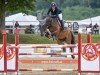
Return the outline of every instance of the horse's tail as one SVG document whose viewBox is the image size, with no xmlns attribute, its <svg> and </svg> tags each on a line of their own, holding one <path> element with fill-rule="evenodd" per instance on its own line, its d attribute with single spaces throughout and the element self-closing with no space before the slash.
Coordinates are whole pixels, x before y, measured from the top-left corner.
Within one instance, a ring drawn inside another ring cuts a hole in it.
<svg viewBox="0 0 100 75">
<path fill-rule="evenodd" d="M 71 44 L 75 44 L 75 37 L 72 31 L 71 32 L 71 38 L 72 36 Z"/>
</svg>

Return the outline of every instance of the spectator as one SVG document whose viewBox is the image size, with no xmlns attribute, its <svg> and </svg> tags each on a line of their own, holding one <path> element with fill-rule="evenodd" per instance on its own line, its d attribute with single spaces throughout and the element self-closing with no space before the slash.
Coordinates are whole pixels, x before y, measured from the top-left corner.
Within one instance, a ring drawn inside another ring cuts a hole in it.
<svg viewBox="0 0 100 75">
<path fill-rule="evenodd" d="M 92 28 L 92 24 L 90 22 L 89 28 Z"/>
<path fill-rule="evenodd" d="M 93 33 L 92 30 L 92 23 L 90 23 L 87 27 L 86 25 L 86 29 L 87 33 L 92 34 Z"/>
<path fill-rule="evenodd" d="M 93 26 L 93 30 L 95 34 L 99 34 L 99 30 L 98 27 L 99 27 L 97 23 Z"/>
<path fill-rule="evenodd" d="M 99 27 L 97 23 L 96 23 L 93 28 L 97 29 Z"/>
<path fill-rule="evenodd" d="M 32 25 L 30 25 L 28 29 L 31 31 L 32 31 Z"/>
<path fill-rule="evenodd" d="M 31 24 L 27 29 L 26 27 L 25 33 L 30 33 L 30 34 L 34 33 L 34 29 L 32 29 L 33 27 Z"/>
<path fill-rule="evenodd" d="M 16 28 L 20 27 L 19 26 L 18 20 L 17 22 L 16 20 L 15 27 Z"/>
</svg>

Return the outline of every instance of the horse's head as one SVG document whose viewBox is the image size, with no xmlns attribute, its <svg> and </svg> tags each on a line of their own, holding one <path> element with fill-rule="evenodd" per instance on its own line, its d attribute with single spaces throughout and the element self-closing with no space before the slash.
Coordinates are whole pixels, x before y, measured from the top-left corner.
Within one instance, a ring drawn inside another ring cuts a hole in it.
<svg viewBox="0 0 100 75">
<path fill-rule="evenodd" d="M 40 30 L 41 36 L 44 36 L 47 29 L 51 26 L 52 22 L 52 18 L 49 16 L 47 16 L 44 21 L 44 24 L 42 25 L 40 25 Z"/>
<path fill-rule="evenodd" d="M 58 27 L 56 27 L 60 25 L 59 24 L 56 18 L 49 16 L 47 16 L 45 20 L 45 23 L 41 26 L 40 31 L 41 32 L 41 36 L 44 36 L 46 31 L 47 32 L 50 34 L 57 30 Z"/>
<path fill-rule="evenodd" d="M 52 24 L 53 18 L 51 16 L 47 16 L 45 22 L 45 24 L 44 25 L 48 28 L 52 26 Z"/>
</svg>

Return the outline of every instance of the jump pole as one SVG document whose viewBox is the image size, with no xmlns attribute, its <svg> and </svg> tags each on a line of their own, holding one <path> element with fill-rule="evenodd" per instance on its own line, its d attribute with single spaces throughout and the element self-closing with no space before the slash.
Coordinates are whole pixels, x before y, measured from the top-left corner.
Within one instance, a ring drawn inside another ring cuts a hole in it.
<svg viewBox="0 0 100 75">
<path fill-rule="evenodd" d="M 81 70 L 80 66 L 81 64 L 81 60 L 80 62 L 81 57 L 82 45 L 82 37 L 80 33 L 78 35 L 78 64 L 79 62 L 78 67 L 78 75 L 81 75 Z M 15 33 L 15 46 L 18 46 L 19 44 L 19 32 L 16 28 Z M 17 56 L 16 60 L 18 60 L 18 48 L 16 48 L 16 52 L 17 50 L 16 55 Z M 17 75 L 18 73 L 18 61 L 16 62 L 17 68 Z M 90 38 L 89 36 L 88 39 Z M 89 39 L 88 41 L 90 41 Z"/>
<path fill-rule="evenodd" d="M 73 71 L 77 71 L 77 69 L 21 69 L 18 71 L 70 71 L 68 72 Z"/>
<path fill-rule="evenodd" d="M 78 67 L 78 74 L 80 75 L 81 73 L 81 65 L 80 67 L 81 63 L 81 57 L 82 45 L 82 37 L 80 33 L 78 36 L 78 64 L 79 62 Z M 90 34 L 87 34 L 87 43 L 92 43 L 91 36 Z M 17 41 L 19 41 L 18 38 Z M 20 47 L 19 45 L 18 48 Z M 40 47 L 42 47 L 41 45 Z M 37 46 L 36 48 L 38 48 Z M 46 46 L 45 48 L 47 48 Z M 34 47 L 33 46 L 33 48 L 34 48 Z M 22 55 L 23 55 L 23 54 L 22 53 Z"/>
<path fill-rule="evenodd" d="M 15 46 L 18 46 L 19 44 L 19 33 L 18 29 L 15 29 Z M 71 69 L 64 69 L 66 70 L 62 69 L 49 69 L 51 70 L 47 69 L 48 70 L 42 69 L 42 71 L 77 71 L 79 70 Z M 15 48 L 16 50 L 15 49 L 16 53 L 16 60 L 18 60 L 18 55 L 19 55 L 18 52 L 19 54 L 18 49 L 20 47 Z M 18 71 L 22 71 L 24 70 L 19 70 L 18 67 L 18 61 L 16 63 L 17 68 L 16 66 L 17 74 L 18 75 Z M 32 71 L 34 70 L 36 69 L 32 69 Z M 73 55 L 71 54 L 69 54 L 69 55 Z M 25 70 L 24 68 L 25 72 L 27 69 Z M 66 47 L 68 46 L 63 46 Z M 76 53 L 75 55 L 77 55 Z M 42 46 L 41 45 L 41 47 L 42 47 Z M 74 47 L 74 46 L 73 45 L 73 47 Z M 34 48 L 34 47 L 33 46 L 33 48 Z M 74 55 L 74 52 L 73 54 Z M 22 55 L 23 55 L 23 54 L 22 53 Z M 56 55 L 56 54 L 55 53 L 55 55 Z M 59 54 L 58 53 L 58 55 L 59 55 Z M 80 74 L 79 73 L 79 75 L 80 75 Z"/>
</svg>

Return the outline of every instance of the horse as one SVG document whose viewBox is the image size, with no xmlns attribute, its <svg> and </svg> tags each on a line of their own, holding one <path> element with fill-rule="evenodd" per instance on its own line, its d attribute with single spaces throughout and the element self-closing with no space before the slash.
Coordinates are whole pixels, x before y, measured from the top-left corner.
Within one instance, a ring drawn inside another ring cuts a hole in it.
<svg viewBox="0 0 100 75">
<path fill-rule="evenodd" d="M 54 17 L 50 16 L 47 16 L 45 20 L 45 21 L 44 25 L 42 25 L 40 26 L 40 30 L 41 36 L 45 36 L 49 38 L 54 38 L 57 42 L 57 44 L 61 44 L 60 45 L 65 43 L 70 44 L 75 44 L 75 38 L 73 32 L 72 33 L 71 29 L 67 28 L 63 30 L 62 29 L 60 25 L 60 23 L 58 19 Z M 71 47 L 70 46 L 70 51 L 73 52 L 73 48 Z M 63 52 L 66 52 L 66 48 L 63 48 Z M 76 57 L 73 55 L 70 56 L 74 59 Z M 46 35 L 45 33 L 46 31 Z"/>
</svg>

